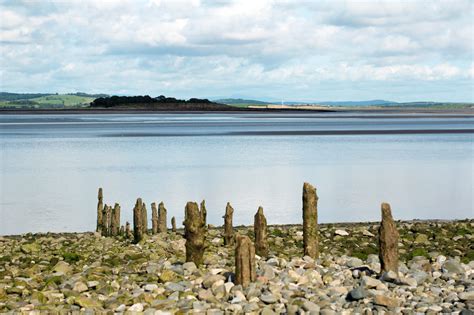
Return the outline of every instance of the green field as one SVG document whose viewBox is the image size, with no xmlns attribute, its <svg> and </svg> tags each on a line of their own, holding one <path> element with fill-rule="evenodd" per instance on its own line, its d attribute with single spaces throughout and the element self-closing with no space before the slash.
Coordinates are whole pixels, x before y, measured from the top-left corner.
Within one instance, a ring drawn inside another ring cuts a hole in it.
<svg viewBox="0 0 474 315">
<path fill-rule="evenodd" d="M 44 95 L 39 97 L 27 98 L 12 100 L 0 99 L 0 107 L 7 108 L 58 108 L 81 107 L 85 107 L 89 105 L 95 98 L 95 97 L 88 95 L 64 94 L 53 94 L 49 95 Z"/>
</svg>

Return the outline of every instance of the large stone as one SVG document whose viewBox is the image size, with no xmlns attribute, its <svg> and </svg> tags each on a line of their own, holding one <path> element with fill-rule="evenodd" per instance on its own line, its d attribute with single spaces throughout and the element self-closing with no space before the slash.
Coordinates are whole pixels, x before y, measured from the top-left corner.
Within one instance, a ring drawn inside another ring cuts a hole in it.
<svg viewBox="0 0 474 315">
<path fill-rule="evenodd" d="M 183 265 L 183 270 L 191 274 L 192 273 L 196 271 L 197 269 L 197 268 L 194 262 L 185 262 Z"/>
<path fill-rule="evenodd" d="M 134 304 L 128 308 L 128 311 L 131 312 L 142 312 L 144 309 L 144 307 L 142 303 L 137 303 L 135 304 Z"/>
<path fill-rule="evenodd" d="M 315 303 L 311 301 L 307 300 L 306 299 L 303 303 L 302 307 L 305 311 L 309 312 L 313 312 L 318 313 L 320 311 L 320 307 Z"/>
<path fill-rule="evenodd" d="M 461 264 L 455 260 L 453 259 L 449 259 L 444 263 L 442 267 L 445 272 L 460 274 L 464 274 L 465 272 L 465 271 Z"/>
<path fill-rule="evenodd" d="M 41 251 L 41 245 L 37 243 L 30 243 L 22 245 L 21 246 L 20 248 L 22 252 L 26 254 L 37 253 Z"/>
<path fill-rule="evenodd" d="M 381 209 L 382 215 L 382 219 L 381 224 L 379 230 L 379 254 L 381 265 L 381 271 L 392 271 L 398 274 L 398 244 L 399 234 L 392 216 L 390 205 L 387 203 L 382 203 Z"/>
<path fill-rule="evenodd" d="M 87 296 L 79 296 L 74 299 L 75 304 L 79 305 L 79 306 L 87 309 L 88 308 L 98 308 L 102 306 L 101 302 L 99 300 L 86 297 Z"/>
<path fill-rule="evenodd" d="M 382 283 L 381 281 L 368 276 L 362 276 L 362 284 L 366 286 L 366 287 L 370 289 L 373 288 L 377 287 L 378 285 Z"/>
<path fill-rule="evenodd" d="M 81 281 L 79 281 L 75 283 L 73 287 L 73 291 L 79 292 L 80 293 L 84 292 L 88 290 L 88 286 L 83 282 Z"/>
<path fill-rule="evenodd" d="M 472 290 L 470 291 L 462 292 L 458 294 L 459 299 L 463 301 L 474 301 L 474 290 Z"/>
<path fill-rule="evenodd" d="M 177 274 L 171 270 L 164 270 L 160 275 L 160 279 L 163 283 L 168 282 L 174 281 L 177 277 Z"/>
<path fill-rule="evenodd" d="M 319 257 L 319 248 L 318 225 L 318 218 L 317 207 L 318 197 L 315 188 L 310 184 L 305 182 L 303 186 L 303 239 L 304 255 L 309 256 L 314 259 Z"/>
<path fill-rule="evenodd" d="M 335 235 L 344 236 L 349 236 L 349 233 L 346 231 L 342 229 L 338 229 L 334 231 Z"/>
<path fill-rule="evenodd" d="M 203 287 L 207 289 L 207 288 L 211 288 L 214 283 L 220 281 L 225 281 L 225 277 L 221 275 L 211 275 L 204 278 L 202 283 Z"/>
<path fill-rule="evenodd" d="M 366 290 L 362 287 L 356 287 L 349 292 L 347 296 L 347 299 L 351 301 L 356 301 L 364 298 L 368 295 Z"/>
<path fill-rule="evenodd" d="M 72 272 L 72 268 L 67 262 L 63 261 L 60 261 L 54 266 L 53 271 L 62 274 L 68 274 Z"/>
<path fill-rule="evenodd" d="M 265 303 L 268 304 L 272 304 L 277 302 L 278 300 L 272 293 L 268 292 L 260 295 L 260 300 Z"/>
<path fill-rule="evenodd" d="M 428 242 L 428 236 L 424 234 L 418 234 L 415 239 L 414 242 L 419 244 L 423 244 Z"/>
<path fill-rule="evenodd" d="M 399 306 L 400 302 L 397 298 L 393 298 L 383 295 L 375 295 L 374 300 L 374 304 L 375 304 L 383 306 L 390 308 L 394 308 Z"/>
</svg>

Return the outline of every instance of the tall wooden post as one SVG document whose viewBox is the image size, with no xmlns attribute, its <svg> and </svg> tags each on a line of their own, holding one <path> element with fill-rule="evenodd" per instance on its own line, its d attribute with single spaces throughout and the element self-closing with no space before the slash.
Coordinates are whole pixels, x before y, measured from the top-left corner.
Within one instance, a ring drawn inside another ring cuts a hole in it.
<svg viewBox="0 0 474 315">
<path fill-rule="evenodd" d="M 318 224 L 317 204 L 318 198 L 316 190 L 312 185 L 308 183 L 304 183 L 303 188 L 303 238 L 304 254 L 311 257 L 315 259 L 319 257 L 319 247 Z"/>
</svg>

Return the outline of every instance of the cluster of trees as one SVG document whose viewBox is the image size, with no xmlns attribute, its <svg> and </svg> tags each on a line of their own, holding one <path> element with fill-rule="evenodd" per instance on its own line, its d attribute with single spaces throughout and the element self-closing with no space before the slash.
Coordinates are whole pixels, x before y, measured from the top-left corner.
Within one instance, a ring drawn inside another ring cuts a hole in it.
<svg viewBox="0 0 474 315">
<path fill-rule="evenodd" d="M 186 101 L 186 100 L 177 99 L 172 97 L 166 97 L 163 95 L 153 98 L 148 95 L 143 96 L 122 96 L 100 97 L 91 102 L 91 107 L 95 107 L 108 108 L 121 105 L 152 104 L 208 104 L 213 103 L 207 99 L 192 98 Z"/>
<path fill-rule="evenodd" d="M 51 95 L 52 94 L 38 93 L 14 93 L 4 92 L 0 92 L 0 100 L 5 101 L 13 101 L 26 100 L 39 97 Z"/>
</svg>

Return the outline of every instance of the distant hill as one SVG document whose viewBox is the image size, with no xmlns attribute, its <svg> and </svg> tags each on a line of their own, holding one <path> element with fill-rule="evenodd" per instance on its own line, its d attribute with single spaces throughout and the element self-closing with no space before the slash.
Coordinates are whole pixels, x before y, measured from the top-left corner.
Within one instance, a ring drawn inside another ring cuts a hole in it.
<svg viewBox="0 0 474 315">
<path fill-rule="evenodd" d="M 224 99 L 220 99 L 214 100 L 215 102 L 223 104 L 232 105 L 240 105 L 244 104 L 255 105 L 265 105 L 272 104 L 271 102 L 267 102 L 263 101 L 249 99 L 233 98 L 228 98 Z"/>
<path fill-rule="evenodd" d="M 0 108 L 32 108 L 41 109 L 56 108 L 79 107 L 83 107 L 87 106 L 98 97 L 104 97 L 108 95 L 104 94 L 89 94 L 80 92 L 67 94 L 47 93 L 16 93 L 0 92 Z"/>
<path fill-rule="evenodd" d="M 383 106 L 399 104 L 397 102 L 382 100 L 369 100 L 367 101 L 333 101 L 315 102 L 312 104 L 317 104 L 331 106 Z"/>
<path fill-rule="evenodd" d="M 155 110 L 178 111 L 184 111 L 215 110 L 219 111 L 226 110 L 235 110 L 237 108 L 223 104 L 210 101 L 206 99 L 191 98 L 188 100 L 177 99 L 173 97 L 166 97 L 162 95 L 155 98 L 150 97 L 148 94 L 144 96 L 115 96 L 98 98 L 91 102 L 90 107 L 93 108 L 107 108 L 125 110 L 129 109 L 136 110 Z"/>
<path fill-rule="evenodd" d="M 335 107 L 379 107 L 402 108 L 428 108 L 439 109 L 462 108 L 471 108 L 474 104 L 470 103 L 430 102 L 432 101 L 419 102 L 397 102 L 385 100 L 350 101 L 294 101 L 272 102 L 263 101 L 252 99 L 229 98 L 215 100 L 218 102 L 238 107 L 255 107 L 259 106 L 266 107 L 269 105 L 282 105 L 286 106 L 309 105 Z"/>
<path fill-rule="evenodd" d="M 325 101 L 321 102 L 315 101 L 294 101 L 272 102 L 263 101 L 252 99 L 230 98 L 226 98 L 224 99 L 219 99 L 215 100 L 216 102 L 235 106 L 250 105 L 268 105 L 273 104 L 296 105 L 314 105 L 337 106 L 373 106 L 388 105 L 397 104 L 396 102 L 381 100 L 357 101 Z"/>
<path fill-rule="evenodd" d="M 44 93 L 14 93 L 4 92 L 0 92 L 0 101 L 9 101 L 26 100 L 39 97 L 51 95 L 52 94 Z"/>
</svg>

